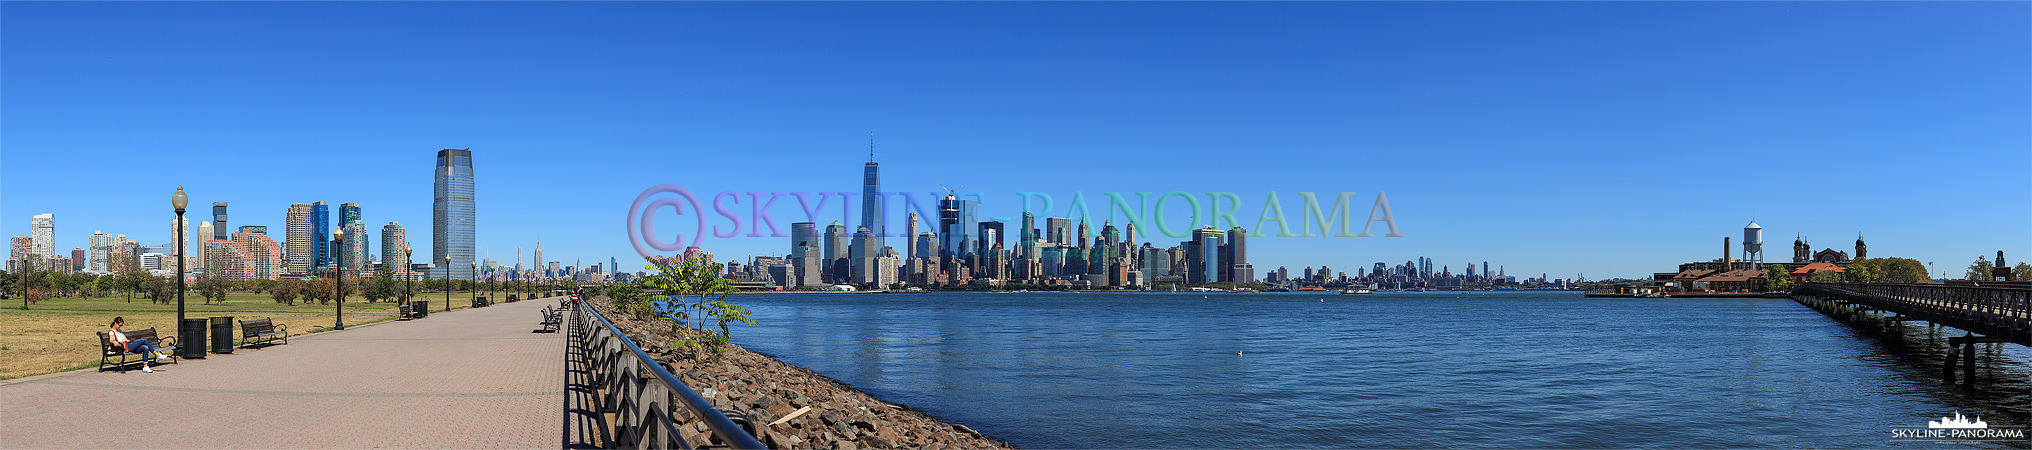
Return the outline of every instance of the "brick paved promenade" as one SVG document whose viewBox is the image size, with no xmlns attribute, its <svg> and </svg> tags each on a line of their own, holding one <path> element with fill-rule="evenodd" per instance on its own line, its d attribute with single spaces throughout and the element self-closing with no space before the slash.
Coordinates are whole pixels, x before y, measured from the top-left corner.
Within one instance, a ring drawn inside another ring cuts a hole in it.
<svg viewBox="0 0 2032 450">
<path fill-rule="evenodd" d="M 84 372 L 0 386 L 0 448 L 560 448 L 564 433 L 564 333 L 536 334 L 539 308 L 558 303 L 552 298 L 434 314 L 425 319 L 378 324 L 290 338 L 291 343 L 158 367 L 155 373 Z"/>
</svg>

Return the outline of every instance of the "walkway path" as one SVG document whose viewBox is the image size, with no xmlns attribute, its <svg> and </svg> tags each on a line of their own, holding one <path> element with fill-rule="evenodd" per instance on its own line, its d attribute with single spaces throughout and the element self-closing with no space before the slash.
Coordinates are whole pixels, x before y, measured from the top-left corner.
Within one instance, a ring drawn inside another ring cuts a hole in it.
<svg viewBox="0 0 2032 450">
<path fill-rule="evenodd" d="M 537 334 L 538 309 L 558 302 L 553 298 L 434 314 L 420 320 L 383 323 L 291 338 L 288 344 L 157 367 L 156 373 L 91 371 L 0 386 L 0 448 L 560 448 L 563 439 L 564 333 Z"/>
</svg>

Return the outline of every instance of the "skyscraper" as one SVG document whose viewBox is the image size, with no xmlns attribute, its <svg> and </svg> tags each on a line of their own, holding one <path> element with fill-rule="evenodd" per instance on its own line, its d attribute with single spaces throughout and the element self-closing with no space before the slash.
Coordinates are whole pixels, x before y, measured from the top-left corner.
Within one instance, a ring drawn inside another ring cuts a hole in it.
<svg viewBox="0 0 2032 450">
<path fill-rule="evenodd" d="M 860 226 L 867 228 L 873 237 L 872 246 L 869 250 L 871 257 L 874 252 L 879 252 L 884 243 L 883 236 L 888 233 L 883 227 L 882 207 L 883 199 L 880 193 L 880 186 L 879 165 L 874 159 L 874 148 L 873 135 L 871 131 L 870 152 L 870 161 L 864 165 L 864 172 Z"/>
<path fill-rule="evenodd" d="M 312 243 L 315 238 L 313 205 L 304 203 L 294 203 L 289 206 L 286 214 L 282 269 L 283 273 L 296 274 L 307 274 L 313 266 L 316 246 Z"/>
<path fill-rule="evenodd" d="M 406 230 L 398 223 L 392 221 L 382 227 L 381 234 L 381 244 L 380 257 L 384 266 L 393 268 L 397 272 L 402 272 L 407 270 L 404 252 L 406 248 Z M 518 266 L 520 264 L 518 252 Z"/>
<path fill-rule="evenodd" d="M 225 240 L 229 239 L 227 213 L 228 202 L 221 202 L 213 203 L 213 233 L 209 238 L 213 240 Z"/>
<path fill-rule="evenodd" d="M 212 221 L 200 221 L 196 229 L 195 237 L 185 243 L 188 247 L 186 251 L 194 260 L 193 269 L 204 269 L 206 262 L 206 257 L 207 252 L 203 251 L 207 242 L 212 240 L 216 233 Z"/>
<path fill-rule="evenodd" d="M 1046 241 L 1047 246 L 1054 246 L 1067 245 L 1071 243 L 1071 222 L 1070 218 L 1054 217 L 1045 218 L 1045 230 L 1043 235 Z"/>
<path fill-rule="evenodd" d="M 31 248 L 29 249 L 31 254 L 39 255 L 46 261 L 56 256 L 54 240 L 54 214 L 40 214 L 32 217 Z"/>
<path fill-rule="evenodd" d="M 1246 230 L 1238 225 L 1229 230 L 1226 238 L 1228 242 L 1224 247 L 1228 253 L 1229 274 L 1228 281 L 1240 283 L 1255 283 L 1253 267 L 1247 260 Z"/>
<path fill-rule="evenodd" d="M 940 201 L 940 240 L 943 247 L 940 256 L 950 258 L 965 258 L 968 252 L 972 252 L 976 244 L 977 237 L 972 235 L 978 226 L 977 214 L 978 202 L 974 200 L 961 200 L 950 193 Z"/>
<path fill-rule="evenodd" d="M 451 257 L 449 272 L 454 279 L 474 279 L 473 268 L 476 225 L 476 212 L 474 179 L 475 175 L 470 149 L 443 149 L 437 153 L 435 172 L 433 215 L 433 260 L 442 264 L 447 256 Z"/>
<path fill-rule="evenodd" d="M 1020 247 L 1018 257 L 1021 258 L 1035 258 L 1036 256 L 1031 253 L 1033 244 L 1035 240 L 1035 214 L 1026 210 L 1021 217 L 1020 227 L 1018 231 L 1019 235 L 1019 243 Z"/>
<path fill-rule="evenodd" d="M 313 270 L 323 270 L 329 268 L 335 260 L 330 244 L 333 238 L 330 222 L 331 215 L 329 205 L 325 202 L 320 201 L 312 203 L 311 208 L 312 253 L 311 262 Z"/>
<path fill-rule="evenodd" d="M 918 215 L 914 212 L 907 213 L 906 231 L 904 235 L 904 242 L 906 247 L 902 253 L 903 258 L 908 259 L 916 256 L 916 237 L 918 234 Z"/>
<path fill-rule="evenodd" d="M 844 282 L 847 277 L 846 260 L 849 256 L 848 252 L 849 236 L 844 225 L 836 221 L 828 225 L 825 230 L 822 255 L 824 266 L 824 280 L 833 283 Z"/>
<path fill-rule="evenodd" d="M 105 234 L 102 230 L 95 230 L 94 234 L 88 238 L 88 254 L 89 260 L 88 269 L 93 272 L 100 273 L 106 273 L 110 271 L 110 258 L 114 247 L 117 243 L 112 235 Z"/>
<path fill-rule="evenodd" d="M 541 248 L 539 240 L 533 251 L 532 260 L 532 265 L 531 270 L 539 273 L 544 272 L 545 266 Z M 430 263 L 435 264 L 442 264 L 442 259 Z M 540 279 L 544 277 L 536 277 Z"/>
<path fill-rule="evenodd" d="M 360 206 L 356 203 L 345 203 L 340 205 L 340 212 L 338 226 L 343 228 L 361 220 L 361 213 Z"/>
</svg>

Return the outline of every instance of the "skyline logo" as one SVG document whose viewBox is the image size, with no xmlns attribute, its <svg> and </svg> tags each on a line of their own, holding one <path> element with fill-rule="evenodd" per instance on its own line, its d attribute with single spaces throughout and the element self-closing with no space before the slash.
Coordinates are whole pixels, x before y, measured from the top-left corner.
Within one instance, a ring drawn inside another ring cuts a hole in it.
<svg viewBox="0 0 2032 450">
<path fill-rule="evenodd" d="M 2024 427 L 1993 427 L 1979 416 L 1969 417 L 1955 411 L 1952 417 L 1943 416 L 1938 420 L 1927 421 L 1927 428 L 1893 428 L 1891 433 L 1894 440 L 1911 440 L 1941 442 L 1974 441 L 1985 441 L 1989 442 L 2010 441 L 2024 442 L 2026 438 Z"/>
<path fill-rule="evenodd" d="M 631 204 L 625 216 L 626 233 L 634 249 L 642 256 L 684 251 L 687 247 L 700 247 L 708 233 L 715 238 L 788 238 L 787 225 L 772 216 L 772 208 L 781 200 L 793 200 L 806 222 L 823 225 L 831 218 L 828 203 L 838 203 L 838 222 L 855 229 L 856 192 L 759 192 L 721 191 L 706 200 L 677 184 L 660 184 L 645 189 Z M 1107 217 L 1096 217 L 1088 206 L 1084 192 L 1075 192 L 1062 215 L 1051 215 L 1055 200 L 1049 193 L 1026 191 L 1016 193 L 1021 214 L 1029 214 L 1041 229 L 1046 218 L 1062 218 L 1088 227 L 1084 237 L 1098 237 L 1103 223 L 1134 228 L 1142 236 L 1162 235 L 1176 240 L 1190 237 L 1196 227 L 1205 226 L 1228 230 L 1244 223 L 1236 218 L 1243 205 L 1241 196 L 1230 192 L 1205 192 L 1205 203 L 1187 191 L 1135 192 L 1133 204 L 1123 192 L 1105 192 Z M 1378 191 L 1366 216 L 1354 218 L 1356 192 L 1335 192 L 1330 207 L 1323 207 L 1315 192 L 1297 192 L 1297 217 L 1288 216 L 1277 192 L 1271 191 L 1262 203 L 1253 228 L 1245 228 L 1248 237 L 1373 237 L 1372 231 L 1379 222 L 1389 231 L 1383 237 L 1403 237 L 1384 192 Z M 947 235 L 938 228 L 944 195 L 966 204 L 963 216 L 974 223 L 995 222 L 1020 228 L 1015 217 L 995 216 L 975 221 L 986 193 L 952 191 L 922 196 L 914 192 L 876 192 L 873 206 L 883 220 L 875 223 L 900 224 L 869 231 L 876 237 L 908 238 L 907 213 L 917 214 L 919 230 Z M 657 232 L 656 216 L 666 209 L 678 217 L 691 216 L 689 233 Z M 1167 212 L 1190 212 L 1186 224 L 1167 221 Z M 961 237 L 976 235 L 976 229 L 957 230 Z M 1357 220 L 1361 222 L 1359 234 L 1352 229 Z M 1035 200 L 1042 210 L 1030 209 Z"/>
</svg>

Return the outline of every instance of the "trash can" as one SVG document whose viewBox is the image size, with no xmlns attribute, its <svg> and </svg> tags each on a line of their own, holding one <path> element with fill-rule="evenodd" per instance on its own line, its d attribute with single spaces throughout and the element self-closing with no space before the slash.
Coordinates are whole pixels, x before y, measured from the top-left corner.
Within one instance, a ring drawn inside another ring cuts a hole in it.
<svg viewBox="0 0 2032 450">
<path fill-rule="evenodd" d="M 211 343 L 211 349 L 212 353 L 227 354 L 234 353 L 233 317 L 210 317 L 212 338 Z"/>
<path fill-rule="evenodd" d="M 206 328 L 208 320 L 203 318 L 186 318 L 181 321 L 178 342 L 180 349 L 181 357 L 187 359 L 201 359 L 206 357 Z"/>
<path fill-rule="evenodd" d="M 430 302 L 423 300 L 415 300 L 411 302 L 412 308 L 416 313 L 419 318 L 428 316 L 430 310 L 428 304 Z"/>
</svg>

